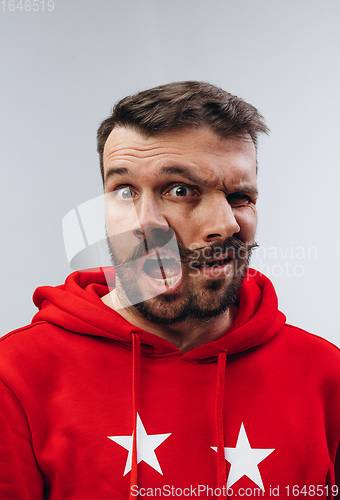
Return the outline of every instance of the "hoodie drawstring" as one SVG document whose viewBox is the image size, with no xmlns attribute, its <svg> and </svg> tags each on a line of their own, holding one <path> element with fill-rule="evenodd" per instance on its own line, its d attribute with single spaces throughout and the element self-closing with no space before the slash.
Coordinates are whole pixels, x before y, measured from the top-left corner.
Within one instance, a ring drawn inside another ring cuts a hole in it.
<svg viewBox="0 0 340 500">
<path fill-rule="evenodd" d="M 226 477 L 226 464 L 224 448 L 223 406 L 224 397 L 225 375 L 227 355 L 228 350 L 221 350 L 218 355 L 217 364 L 216 399 L 216 416 L 217 438 L 217 485 L 221 490 L 226 487 L 227 478 Z M 133 442 L 132 457 L 130 485 L 129 500 L 136 499 L 135 490 L 136 485 L 138 485 L 137 464 L 137 413 L 139 385 L 140 371 L 141 347 L 141 342 L 137 333 L 132 332 L 133 357 L 132 370 L 132 385 L 133 433 Z"/>
<path fill-rule="evenodd" d="M 226 464 L 224 448 L 224 438 L 223 415 L 223 407 L 224 393 L 225 377 L 227 353 L 227 350 L 221 350 L 218 355 L 217 364 L 216 400 L 216 414 L 217 436 L 217 487 L 221 489 L 226 487 Z"/>
<path fill-rule="evenodd" d="M 131 472 L 130 485 L 129 500 L 136 499 L 136 495 L 132 493 L 135 491 L 132 487 L 136 487 L 138 485 L 137 466 L 137 409 L 139 386 L 140 367 L 141 349 L 141 344 L 140 339 L 137 333 L 132 332 L 133 355 L 132 378 L 132 391 L 133 427 L 133 442 L 132 457 Z"/>
</svg>

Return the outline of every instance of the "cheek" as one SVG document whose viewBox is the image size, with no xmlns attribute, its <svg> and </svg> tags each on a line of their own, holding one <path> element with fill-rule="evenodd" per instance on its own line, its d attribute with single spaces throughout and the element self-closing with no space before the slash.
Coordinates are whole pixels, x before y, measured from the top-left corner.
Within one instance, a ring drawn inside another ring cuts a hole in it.
<svg viewBox="0 0 340 500">
<path fill-rule="evenodd" d="M 137 218 L 133 215 L 129 217 L 129 213 L 124 216 L 117 216 L 117 214 L 112 214 L 108 209 L 106 212 L 106 230 L 110 245 L 115 254 L 120 257 L 125 257 L 138 245 L 139 241 L 134 234 L 134 229 L 139 229 L 140 224 Z"/>
<path fill-rule="evenodd" d="M 248 211 L 237 215 L 236 219 L 240 227 L 240 230 L 237 236 L 244 242 L 250 244 L 254 241 L 255 236 L 257 227 L 258 218 L 256 210 L 250 209 Z"/>
<path fill-rule="evenodd" d="M 169 225 L 175 232 L 185 247 L 191 249 L 197 248 L 198 243 L 195 241 L 199 239 L 199 228 L 201 225 L 198 221 L 196 215 L 185 213 L 181 213 L 179 214 L 172 214 L 172 216 L 167 218 Z"/>
<path fill-rule="evenodd" d="M 140 227 L 140 223 L 134 206 L 132 203 L 123 208 L 125 210 L 117 210 L 114 206 L 107 204 L 105 208 L 105 214 L 106 226 L 107 232 L 109 236 L 115 235 L 131 231 Z"/>
</svg>

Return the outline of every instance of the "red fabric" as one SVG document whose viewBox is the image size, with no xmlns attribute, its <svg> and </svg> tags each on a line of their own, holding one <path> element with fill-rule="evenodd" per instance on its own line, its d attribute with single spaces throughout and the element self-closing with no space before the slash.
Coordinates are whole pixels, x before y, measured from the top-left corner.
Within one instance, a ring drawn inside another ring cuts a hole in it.
<svg viewBox="0 0 340 500">
<path fill-rule="evenodd" d="M 133 498 L 132 493 L 132 489 L 133 485 L 138 485 L 137 452 L 137 418 L 138 402 L 139 384 L 140 362 L 140 341 L 137 333 L 133 332 L 132 334 L 133 342 L 133 361 L 132 382 L 133 416 L 133 437 L 132 460 L 132 468 L 130 484 L 130 499 Z"/>
<path fill-rule="evenodd" d="M 223 415 L 224 388 L 225 382 L 225 368 L 227 356 L 227 352 L 223 349 L 219 354 L 217 362 L 216 406 L 217 434 L 217 484 L 221 489 L 226 483 L 226 469 L 224 447 Z"/>
<path fill-rule="evenodd" d="M 0 500 L 114 500 L 151 496 L 216 498 L 225 478 L 232 483 L 233 496 L 290 498 L 311 496 L 326 498 L 334 481 L 339 483 L 340 397 L 340 355 L 338 349 L 323 339 L 286 324 L 283 314 L 278 311 L 275 292 L 269 280 L 258 273 L 246 278 L 238 298 L 239 313 L 231 328 L 218 340 L 184 354 L 167 341 L 134 327 L 99 300 L 109 290 L 103 270 L 73 273 L 60 287 L 40 287 L 34 294 L 35 303 L 40 309 L 30 325 L 9 334 L 0 341 Z M 114 285 L 114 276 L 110 276 L 110 286 Z M 223 462 L 223 444 L 226 458 Z"/>
</svg>

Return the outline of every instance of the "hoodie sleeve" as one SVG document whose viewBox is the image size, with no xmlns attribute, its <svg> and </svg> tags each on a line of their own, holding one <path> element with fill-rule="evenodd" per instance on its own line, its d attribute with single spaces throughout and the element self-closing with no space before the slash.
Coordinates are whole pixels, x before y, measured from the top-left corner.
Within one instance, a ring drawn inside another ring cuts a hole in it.
<svg viewBox="0 0 340 500">
<path fill-rule="evenodd" d="M 43 480 L 33 453 L 32 440 L 26 416 L 18 400 L 9 388 L 0 380 L 0 499 L 23 500 L 43 500 L 44 496 L 44 487 Z"/>
</svg>

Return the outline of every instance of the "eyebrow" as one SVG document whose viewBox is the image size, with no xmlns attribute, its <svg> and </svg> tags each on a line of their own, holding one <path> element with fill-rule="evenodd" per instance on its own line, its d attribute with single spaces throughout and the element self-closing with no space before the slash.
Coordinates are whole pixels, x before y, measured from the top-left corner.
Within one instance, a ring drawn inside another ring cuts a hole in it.
<svg viewBox="0 0 340 500">
<path fill-rule="evenodd" d="M 257 197 L 259 194 L 259 193 L 258 189 L 251 185 L 241 185 L 238 190 L 238 188 L 237 188 L 228 194 L 233 194 L 234 192 L 247 195 L 252 195 Z"/>
<path fill-rule="evenodd" d="M 198 184 L 204 186 L 209 186 L 208 182 L 200 177 L 192 173 L 188 168 L 180 166 L 166 166 L 161 169 L 161 173 L 174 174 L 179 174 L 186 178 L 195 184 Z M 239 190 L 236 190 L 241 193 L 258 196 L 258 189 L 251 185 L 241 185 Z"/>
<path fill-rule="evenodd" d="M 207 184 L 205 180 L 197 176 L 191 172 L 189 168 L 178 166 L 165 166 L 160 169 L 160 174 L 179 174 L 196 184 L 206 185 Z M 115 175 L 121 175 L 119 176 L 129 175 L 133 175 L 129 169 L 125 167 L 111 167 L 107 172 L 105 176 L 105 186 L 106 186 L 109 178 Z"/>
<path fill-rule="evenodd" d="M 209 184 L 206 180 L 192 173 L 190 169 L 186 167 L 182 166 L 164 166 L 160 168 L 160 173 L 169 175 L 174 174 L 180 175 L 184 177 L 193 183 L 204 186 L 208 186 Z M 132 175 L 131 171 L 125 167 L 111 167 L 107 172 L 105 178 L 105 188 L 109 178 L 115 175 L 123 176 L 126 175 Z M 245 185 L 240 187 L 239 191 L 245 194 L 254 195 L 258 196 L 258 189 L 250 185 Z"/>
<path fill-rule="evenodd" d="M 199 184 L 205 186 L 209 185 L 208 184 L 205 180 L 198 176 L 192 173 L 190 169 L 186 167 L 182 166 L 165 166 L 160 169 L 161 173 L 168 174 L 168 175 L 173 174 L 181 175 L 189 180 L 195 184 Z"/>
<path fill-rule="evenodd" d="M 118 175 L 120 175 L 121 176 L 130 174 L 130 172 L 128 168 L 124 167 L 111 167 L 107 172 L 105 176 L 105 182 L 104 184 L 106 188 L 108 181 L 108 180 L 111 176 Z"/>
</svg>

